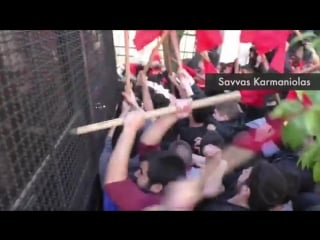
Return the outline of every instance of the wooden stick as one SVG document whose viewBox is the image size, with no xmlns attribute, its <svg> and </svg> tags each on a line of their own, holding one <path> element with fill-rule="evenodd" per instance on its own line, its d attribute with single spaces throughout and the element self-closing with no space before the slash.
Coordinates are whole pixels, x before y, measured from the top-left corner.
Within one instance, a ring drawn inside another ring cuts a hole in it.
<svg viewBox="0 0 320 240">
<path fill-rule="evenodd" d="M 197 109 L 215 105 L 231 101 L 239 101 L 241 98 L 240 92 L 238 91 L 222 94 L 198 100 L 192 102 L 192 109 Z M 80 135 L 88 133 L 102 130 L 114 127 L 123 125 L 125 119 L 119 118 L 115 119 L 92 124 L 75 128 L 71 130 L 71 134 Z M 146 112 L 146 119 L 150 119 L 158 117 L 169 114 L 176 113 L 176 106 L 169 106 L 155 110 Z"/>
<path fill-rule="evenodd" d="M 178 68 L 181 69 L 182 69 L 182 62 L 180 54 L 179 42 L 178 41 L 177 33 L 174 29 L 173 31 L 171 31 L 170 35 L 172 44 L 175 51 L 176 58 L 178 63 Z"/>
<path fill-rule="evenodd" d="M 130 60 L 129 43 L 129 31 L 127 30 L 124 31 L 125 48 L 125 68 L 126 74 L 125 78 L 126 88 L 127 88 L 131 85 L 130 82 L 131 77 L 130 64 Z"/>
<path fill-rule="evenodd" d="M 144 70 L 144 74 L 146 74 L 148 70 L 151 65 L 152 61 L 154 55 L 161 45 L 167 36 L 169 32 L 169 30 L 164 30 L 159 41 L 158 41 L 156 46 L 154 47 L 152 51 L 148 62 L 145 66 L 143 72 Z"/>
</svg>

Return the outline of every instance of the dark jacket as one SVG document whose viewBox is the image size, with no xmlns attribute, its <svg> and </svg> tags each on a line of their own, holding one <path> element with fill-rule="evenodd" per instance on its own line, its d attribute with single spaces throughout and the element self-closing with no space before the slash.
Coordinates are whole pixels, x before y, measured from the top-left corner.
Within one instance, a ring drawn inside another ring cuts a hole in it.
<svg viewBox="0 0 320 240">
<path fill-rule="evenodd" d="M 314 191 L 315 183 L 313 180 L 312 170 L 308 169 L 303 169 L 298 165 L 299 155 L 296 153 L 292 152 L 288 150 L 282 150 L 275 154 L 269 158 L 268 157 L 268 162 L 275 163 L 279 161 L 284 162 L 290 166 L 294 166 L 299 170 L 301 179 L 300 182 L 300 187 L 299 192 L 302 193 L 308 192 L 312 192 Z"/>
<path fill-rule="evenodd" d="M 227 144 L 231 143 L 235 135 L 242 131 L 244 131 L 248 129 L 248 127 L 246 125 L 246 117 L 244 113 L 241 113 L 239 117 L 236 119 L 228 121 L 218 121 L 212 116 L 210 116 L 209 123 L 211 123 L 216 126 L 216 130 L 224 139 L 226 144 Z"/>
</svg>

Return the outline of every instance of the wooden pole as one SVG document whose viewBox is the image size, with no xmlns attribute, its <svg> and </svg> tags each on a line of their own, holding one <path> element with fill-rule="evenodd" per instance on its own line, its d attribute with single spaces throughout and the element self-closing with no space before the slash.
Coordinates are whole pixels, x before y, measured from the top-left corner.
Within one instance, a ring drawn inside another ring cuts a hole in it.
<svg viewBox="0 0 320 240">
<path fill-rule="evenodd" d="M 160 47 L 161 45 L 164 41 L 170 31 L 168 30 L 164 30 L 162 34 L 160 39 L 157 44 L 153 49 L 152 51 L 148 62 L 144 68 L 144 74 L 146 74 L 151 65 L 153 57 L 156 52 Z"/>
<path fill-rule="evenodd" d="M 211 106 L 231 101 L 238 101 L 241 99 L 241 95 L 239 91 L 235 91 L 233 92 L 227 93 L 214 96 L 205 98 L 198 100 L 192 102 L 192 109 L 197 109 Z M 125 119 L 121 118 L 110 120 L 92 124 L 75 128 L 71 130 L 71 134 L 80 135 L 88 133 L 102 130 L 114 127 L 123 125 Z M 177 111 L 175 106 L 170 106 L 162 108 L 155 110 L 146 112 L 145 119 L 150 119 L 158 117 L 165 115 L 174 113 Z"/>
<path fill-rule="evenodd" d="M 125 69 L 126 73 L 125 80 L 126 86 L 125 84 L 125 89 L 131 89 L 128 87 L 131 87 L 131 83 L 130 81 L 131 77 L 130 64 L 130 59 L 129 42 L 129 31 L 127 30 L 124 31 L 125 49 Z"/>
</svg>

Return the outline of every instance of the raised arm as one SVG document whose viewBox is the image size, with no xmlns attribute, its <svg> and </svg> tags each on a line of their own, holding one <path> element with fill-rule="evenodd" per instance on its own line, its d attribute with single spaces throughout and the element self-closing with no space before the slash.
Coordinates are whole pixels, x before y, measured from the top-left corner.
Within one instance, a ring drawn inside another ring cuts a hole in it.
<svg viewBox="0 0 320 240">
<path fill-rule="evenodd" d="M 143 71 L 140 71 L 138 75 L 138 84 L 141 85 L 142 89 L 142 97 L 144 109 L 145 111 L 149 111 L 154 110 L 154 107 L 150 93 L 148 85 L 148 81 L 146 76 Z"/>
<path fill-rule="evenodd" d="M 134 110 L 136 111 L 129 112 L 125 119 L 124 127 L 122 132 L 118 140 L 115 148 L 110 158 L 107 170 L 107 174 L 105 182 L 106 184 L 115 182 L 119 182 L 127 179 L 128 175 L 128 167 L 130 155 L 131 150 L 133 146 L 137 131 L 144 126 L 145 122 L 144 112 L 141 110 Z"/>
<path fill-rule="evenodd" d="M 163 116 L 159 118 L 147 129 L 146 130 L 141 137 L 141 143 L 147 146 L 154 146 L 159 144 L 166 133 L 179 119 L 182 119 L 188 117 L 192 109 L 191 108 L 191 99 L 178 99 L 172 104 L 176 104 L 175 105 L 178 110 L 177 113 Z"/>
</svg>

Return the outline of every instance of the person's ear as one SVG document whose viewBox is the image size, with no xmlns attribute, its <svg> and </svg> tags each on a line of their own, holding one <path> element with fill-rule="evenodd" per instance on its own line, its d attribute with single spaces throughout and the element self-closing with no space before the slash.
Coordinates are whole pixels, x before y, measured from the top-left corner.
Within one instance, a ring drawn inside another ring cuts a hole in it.
<svg viewBox="0 0 320 240">
<path fill-rule="evenodd" d="M 247 185 L 243 185 L 242 187 L 241 185 L 241 189 L 240 192 L 241 196 L 246 199 L 249 199 L 251 193 L 250 189 Z"/>
<path fill-rule="evenodd" d="M 150 190 L 151 192 L 156 193 L 160 193 L 163 189 L 163 185 L 161 184 L 153 184 L 152 186 L 151 184 Z"/>
</svg>

